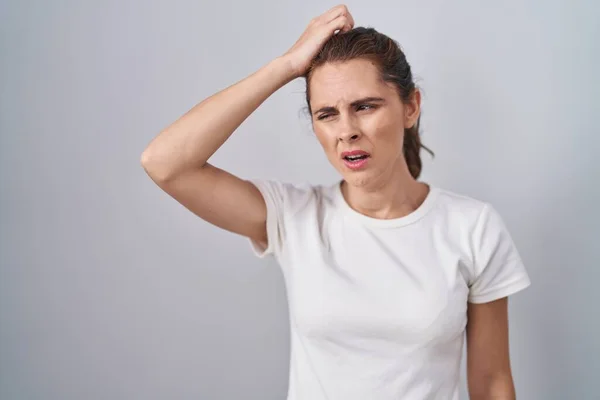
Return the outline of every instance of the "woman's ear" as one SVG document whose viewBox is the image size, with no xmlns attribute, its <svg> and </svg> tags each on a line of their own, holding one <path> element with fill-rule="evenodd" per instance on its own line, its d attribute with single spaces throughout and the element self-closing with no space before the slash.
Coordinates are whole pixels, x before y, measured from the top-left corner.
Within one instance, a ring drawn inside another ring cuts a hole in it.
<svg viewBox="0 0 600 400">
<path fill-rule="evenodd" d="M 418 120 L 420 113 L 421 98 L 421 94 L 419 90 L 415 88 L 410 98 L 409 102 L 405 104 L 404 109 L 405 107 L 405 128 L 407 129 L 411 128 L 415 125 Z"/>
</svg>

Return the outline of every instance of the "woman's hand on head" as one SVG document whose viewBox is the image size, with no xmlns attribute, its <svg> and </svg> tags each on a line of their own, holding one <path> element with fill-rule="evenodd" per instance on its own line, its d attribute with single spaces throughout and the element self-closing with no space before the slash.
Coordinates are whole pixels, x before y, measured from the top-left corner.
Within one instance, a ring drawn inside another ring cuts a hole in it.
<svg viewBox="0 0 600 400">
<path fill-rule="evenodd" d="M 352 29 L 354 25 L 354 21 L 352 16 L 345 5 L 338 5 L 319 16 L 312 19 L 303 33 L 297 41 L 283 56 L 289 63 L 293 71 L 295 77 L 303 76 L 307 71 L 311 62 L 321 49 L 327 40 L 333 36 L 337 31 L 346 32 Z"/>
</svg>

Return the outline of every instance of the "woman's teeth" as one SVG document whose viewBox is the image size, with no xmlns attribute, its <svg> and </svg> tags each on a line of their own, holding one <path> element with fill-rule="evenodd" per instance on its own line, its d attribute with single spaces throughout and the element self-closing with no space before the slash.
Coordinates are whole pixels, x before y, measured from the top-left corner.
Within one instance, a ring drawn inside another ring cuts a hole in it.
<svg viewBox="0 0 600 400">
<path fill-rule="evenodd" d="M 344 158 L 350 161 L 354 161 L 366 158 L 368 156 L 366 155 L 362 155 L 358 156 L 347 156 Z"/>
</svg>

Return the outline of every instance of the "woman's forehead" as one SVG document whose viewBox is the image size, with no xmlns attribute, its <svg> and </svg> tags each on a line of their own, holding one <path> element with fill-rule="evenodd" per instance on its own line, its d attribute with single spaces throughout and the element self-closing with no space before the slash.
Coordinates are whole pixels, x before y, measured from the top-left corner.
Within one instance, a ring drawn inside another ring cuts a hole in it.
<svg viewBox="0 0 600 400">
<path fill-rule="evenodd" d="M 382 80 L 378 68 L 369 60 L 358 59 L 344 62 L 330 63 L 325 64 L 315 69 L 310 81 L 311 104 L 323 103 L 323 106 L 329 106 L 339 102 L 352 102 L 358 99 L 368 97 L 383 97 L 389 89 Z"/>
</svg>

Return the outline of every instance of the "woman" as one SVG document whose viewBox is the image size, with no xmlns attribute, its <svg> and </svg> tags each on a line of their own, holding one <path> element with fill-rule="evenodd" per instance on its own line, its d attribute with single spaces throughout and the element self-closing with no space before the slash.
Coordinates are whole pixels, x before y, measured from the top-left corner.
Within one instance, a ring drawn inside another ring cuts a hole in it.
<svg viewBox="0 0 600 400">
<path fill-rule="evenodd" d="M 198 104 L 157 136 L 143 153 L 142 164 L 152 179 L 166 192 L 203 219 L 219 227 L 249 237 L 257 256 L 274 255 L 282 267 L 289 299 L 291 332 L 291 361 L 288 399 L 305 400 L 334 399 L 457 399 L 460 360 L 466 331 L 469 392 L 472 399 L 515 399 L 509 359 L 507 297 L 531 284 L 519 255 L 500 216 L 491 205 L 417 180 L 421 171 L 419 127 L 420 95 L 413 82 L 410 67 L 396 42 L 372 29 L 354 28 L 354 20 L 345 6 L 338 6 L 311 21 L 304 33 L 290 50 L 245 79 Z M 304 186 L 269 180 L 246 181 L 208 164 L 207 160 L 266 98 L 297 76 L 307 79 L 307 101 L 315 132 L 327 156 L 344 179 L 329 186 Z"/>
</svg>

